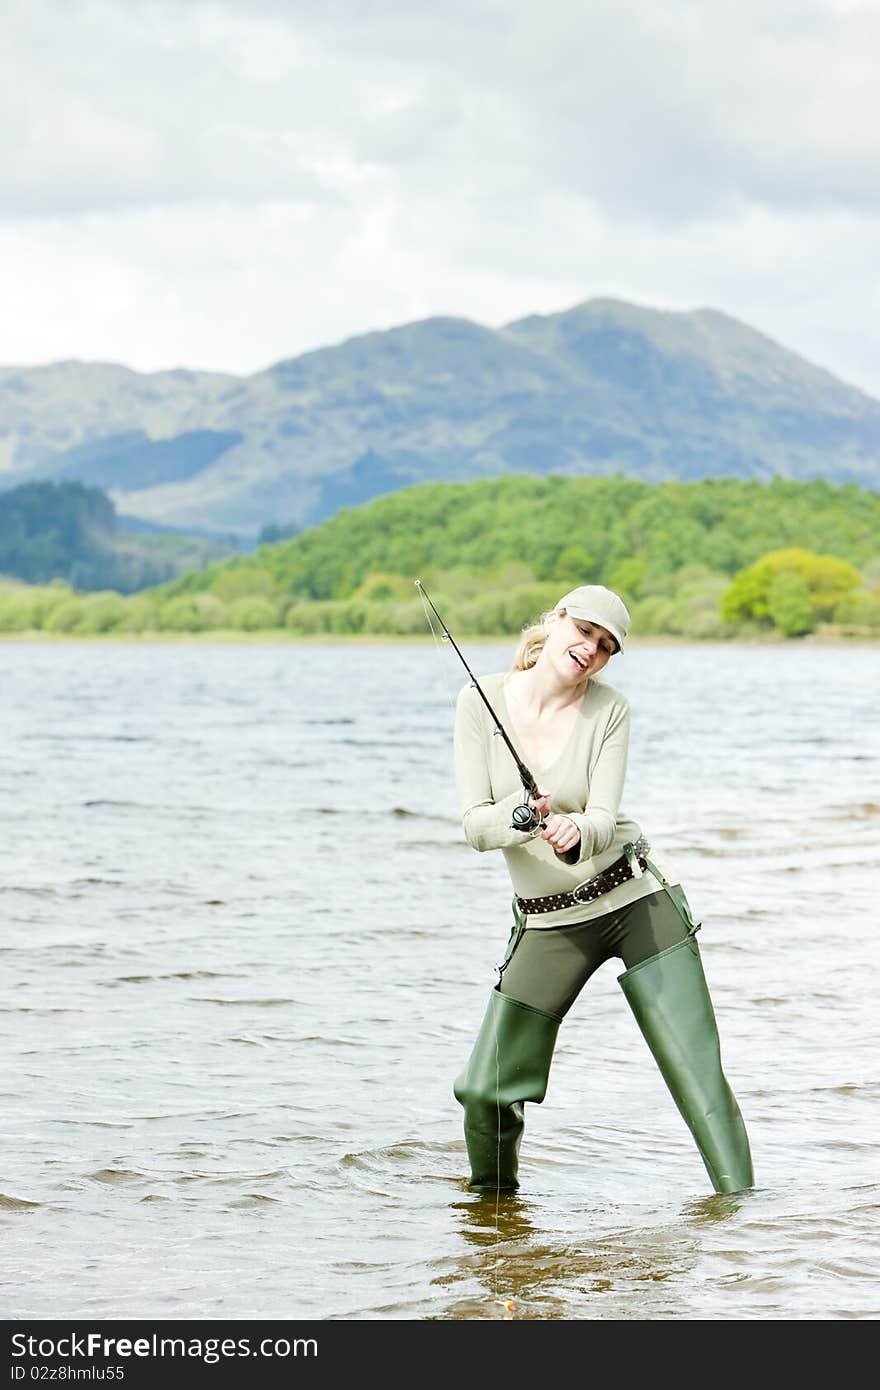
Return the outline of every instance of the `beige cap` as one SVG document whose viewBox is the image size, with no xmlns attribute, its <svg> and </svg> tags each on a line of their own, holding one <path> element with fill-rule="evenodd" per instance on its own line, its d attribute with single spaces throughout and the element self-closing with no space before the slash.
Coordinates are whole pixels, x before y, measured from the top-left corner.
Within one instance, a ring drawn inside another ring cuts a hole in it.
<svg viewBox="0 0 880 1390">
<path fill-rule="evenodd" d="M 608 588 L 598 585 L 587 585 L 575 588 L 558 601 L 556 608 L 565 610 L 573 618 L 592 622 L 602 626 L 615 638 L 619 650 L 623 649 L 630 621 L 630 614 L 620 597 Z"/>
</svg>

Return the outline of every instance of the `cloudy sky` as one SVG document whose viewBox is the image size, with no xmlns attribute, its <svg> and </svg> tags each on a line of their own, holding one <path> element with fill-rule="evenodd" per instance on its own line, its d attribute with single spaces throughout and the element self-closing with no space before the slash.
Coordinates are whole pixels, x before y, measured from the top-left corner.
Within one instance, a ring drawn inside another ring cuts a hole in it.
<svg viewBox="0 0 880 1390">
<path fill-rule="evenodd" d="M 613 296 L 660 308 L 718 307 L 880 397 L 880 0 L 449 0 L 205 0 L 3 0 L 0 9 L 0 116 L 0 364 L 32 364 L 67 358 L 121 362 L 142 370 L 182 365 L 245 372 L 352 335 L 436 314 L 462 315 L 495 327 L 525 314 L 559 311 L 594 296 Z"/>
</svg>

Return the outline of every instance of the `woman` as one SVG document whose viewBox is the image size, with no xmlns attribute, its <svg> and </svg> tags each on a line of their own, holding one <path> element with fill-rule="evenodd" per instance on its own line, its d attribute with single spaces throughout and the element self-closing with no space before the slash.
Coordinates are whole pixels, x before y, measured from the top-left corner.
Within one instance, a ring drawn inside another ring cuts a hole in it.
<svg viewBox="0 0 880 1390">
<path fill-rule="evenodd" d="M 638 826 L 620 808 L 628 751 L 629 709 L 625 696 L 596 678 L 626 639 L 630 616 L 620 597 L 602 586 L 587 585 L 566 594 L 538 626 L 525 630 L 512 671 L 480 680 L 486 696 L 536 782 L 539 795 L 525 797 L 515 763 L 473 684 L 459 694 L 455 726 L 455 770 L 466 839 L 478 851 L 502 849 L 514 888 L 514 928 L 470 1061 L 453 1089 L 462 1106 L 473 1189 L 515 1189 L 525 1101 L 542 1102 L 559 1026 L 590 976 L 612 955 L 627 967 L 618 982 L 681 1113 L 693 1135 L 716 1192 L 734 1192 L 753 1186 L 751 1155 L 743 1120 L 722 1068 L 716 1022 L 701 963 L 694 922 L 682 888 L 664 879 Z M 511 826 L 513 811 L 527 800 L 536 824 L 525 831 Z"/>
</svg>

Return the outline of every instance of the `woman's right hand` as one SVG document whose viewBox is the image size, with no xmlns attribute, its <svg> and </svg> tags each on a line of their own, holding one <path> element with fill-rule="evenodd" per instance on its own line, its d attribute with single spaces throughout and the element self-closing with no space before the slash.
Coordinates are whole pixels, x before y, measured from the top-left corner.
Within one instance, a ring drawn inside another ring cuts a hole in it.
<svg viewBox="0 0 880 1390">
<path fill-rule="evenodd" d="M 551 795 L 545 789 L 538 787 L 538 796 L 530 794 L 528 800 L 528 804 L 537 815 L 539 820 L 544 821 L 551 813 Z"/>
</svg>

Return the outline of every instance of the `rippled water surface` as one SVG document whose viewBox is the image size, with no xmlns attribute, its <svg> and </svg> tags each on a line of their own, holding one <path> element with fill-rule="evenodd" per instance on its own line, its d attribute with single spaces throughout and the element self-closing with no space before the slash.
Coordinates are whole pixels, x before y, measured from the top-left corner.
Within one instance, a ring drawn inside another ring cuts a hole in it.
<svg viewBox="0 0 880 1390">
<path fill-rule="evenodd" d="M 2 1315 L 8 1318 L 633 1319 L 866 1319 L 880 1312 L 877 885 L 880 866 L 880 648 L 632 646 L 606 673 L 632 699 L 634 722 L 625 810 L 639 820 L 662 861 L 679 872 L 704 923 L 699 939 L 720 1025 L 725 1064 L 750 1130 L 758 1188 L 742 1197 L 712 1196 L 702 1164 L 627 1009 L 611 962 L 591 981 L 563 1027 L 544 1106 L 528 1106 L 519 1195 L 498 1201 L 470 1194 L 453 1078 L 467 1057 L 508 934 L 509 885 L 500 855 L 475 855 L 460 835 L 451 770 L 452 699 L 465 678 L 449 647 L 382 645 L 69 645 L 0 646 L 0 860 L 3 1161 L 0 1188 Z M 476 672 L 503 669 L 511 648 L 462 644 Z"/>
</svg>

